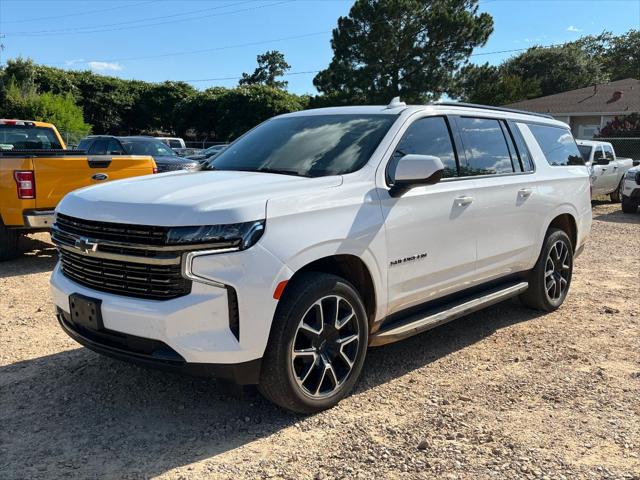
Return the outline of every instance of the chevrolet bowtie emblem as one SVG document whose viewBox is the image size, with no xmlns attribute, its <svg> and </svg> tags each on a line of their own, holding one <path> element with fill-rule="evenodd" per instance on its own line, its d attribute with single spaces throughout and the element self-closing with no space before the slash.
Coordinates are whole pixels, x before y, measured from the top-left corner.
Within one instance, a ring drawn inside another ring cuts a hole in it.
<svg viewBox="0 0 640 480">
<path fill-rule="evenodd" d="M 86 254 L 97 251 L 98 244 L 91 242 L 88 238 L 84 237 L 79 237 L 75 242 L 75 247 L 81 251 Z"/>
</svg>

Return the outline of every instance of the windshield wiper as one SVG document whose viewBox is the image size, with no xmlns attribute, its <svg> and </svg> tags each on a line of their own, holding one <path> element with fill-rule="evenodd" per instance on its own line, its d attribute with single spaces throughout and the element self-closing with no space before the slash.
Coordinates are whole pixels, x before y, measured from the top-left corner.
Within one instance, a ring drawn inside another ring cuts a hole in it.
<svg viewBox="0 0 640 480">
<path fill-rule="evenodd" d="M 281 174 L 286 175 L 290 175 L 308 177 L 308 175 L 306 175 L 296 170 L 281 169 L 271 168 L 259 168 L 261 169 L 257 169 L 254 171 L 265 173 Z"/>
</svg>

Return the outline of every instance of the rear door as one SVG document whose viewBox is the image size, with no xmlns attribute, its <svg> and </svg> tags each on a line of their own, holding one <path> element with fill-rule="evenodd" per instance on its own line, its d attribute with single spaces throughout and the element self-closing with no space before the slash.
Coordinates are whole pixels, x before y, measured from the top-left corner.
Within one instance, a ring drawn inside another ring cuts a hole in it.
<svg viewBox="0 0 640 480">
<path fill-rule="evenodd" d="M 477 116 L 457 116 L 455 119 L 462 143 L 461 164 L 461 176 L 474 179 L 474 187 L 470 194 L 476 204 L 477 240 L 476 284 L 523 269 L 530 261 L 544 213 L 540 207 L 535 174 L 528 151 L 516 125 L 503 119 Z"/>
</svg>

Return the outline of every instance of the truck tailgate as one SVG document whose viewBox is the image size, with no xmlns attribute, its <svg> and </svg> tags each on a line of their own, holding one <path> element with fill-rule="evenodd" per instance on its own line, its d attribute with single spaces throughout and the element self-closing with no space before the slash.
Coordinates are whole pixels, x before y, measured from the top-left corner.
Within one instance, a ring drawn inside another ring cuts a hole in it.
<svg viewBox="0 0 640 480">
<path fill-rule="evenodd" d="M 109 181 L 143 175 L 152 174 L 156 165 L 150 156 L 118 155 L 101 155 L 99 156 L 88 156 L 36 157 L 32 159 L 34 166 L 36 181 L 36 209 L 53 209 L 65 194 L 79 188 Z"/>
</svg>

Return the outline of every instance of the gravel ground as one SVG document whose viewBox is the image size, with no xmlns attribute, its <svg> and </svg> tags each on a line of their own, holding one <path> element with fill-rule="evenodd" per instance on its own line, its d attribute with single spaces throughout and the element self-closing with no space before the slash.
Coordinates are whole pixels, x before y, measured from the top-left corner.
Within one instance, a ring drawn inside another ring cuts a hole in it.
<svg viewBox="0 0 640 480">
<path fill-rule="evenodd" d="M 0 479 L 47 478 L 288 478 L 292 479 L 375 478 L 520 478 L 543 479 L 640 478 L 640 215 L 623 215 L 619 206 L 602 202 L 594 205 L 594 227 L 587 248 L 577 261 L 570 295 L 560 311 L 544 315 L 509 302 L 472 315 L 403 342 L 369 351 L 362 378 L 354 394 L 332 410 L 308 418 L 283 412 L 261 398 L 254 389 L 246 389 L 241 396 L 229 396 L 219 384 L 144 369 L 102 357 L 75 344 L 56 326 L 46 283 L 56 255 L 44 233 L 26 240 L 24 258 L 0 264 Z"/>
</svg>

